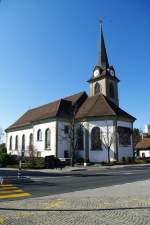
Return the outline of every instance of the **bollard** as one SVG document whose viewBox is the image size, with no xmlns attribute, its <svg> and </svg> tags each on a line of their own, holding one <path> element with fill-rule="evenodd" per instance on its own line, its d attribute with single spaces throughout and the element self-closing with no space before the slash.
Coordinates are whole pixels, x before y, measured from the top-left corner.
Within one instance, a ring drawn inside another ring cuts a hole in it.
<svg viewBox="0 0 150 225">
<path fill-rule="evenodd" d="M 19 168 L 18 171 L 18 179 L 20 179 L 22 175 L 21 170 L 21 168 Z"/>
<path fill-rule="evenodd" d="M 2 186 L 3 182 L 3 177 L 0 177 L 0 183 Z"/>
</svg>

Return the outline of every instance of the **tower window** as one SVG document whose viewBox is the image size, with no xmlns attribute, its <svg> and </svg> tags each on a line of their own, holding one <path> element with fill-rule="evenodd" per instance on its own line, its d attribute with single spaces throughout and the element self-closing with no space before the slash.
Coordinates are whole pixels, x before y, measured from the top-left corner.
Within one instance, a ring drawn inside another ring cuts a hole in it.
<svg viewBox="0 0 150 225">
<path fill-rule="evenodd" d="M 109 88 L 110 96 L 111 98 L 115 98 L 115 92 L 113 83 L 110 83 Z"/>
<path fill-rule="evenodd" d="M 98 83 L 96 83 L 95 86 L 94 91 L 94 95 L 99 95 L 101 92 L 100 84 Z"/>
</svg>

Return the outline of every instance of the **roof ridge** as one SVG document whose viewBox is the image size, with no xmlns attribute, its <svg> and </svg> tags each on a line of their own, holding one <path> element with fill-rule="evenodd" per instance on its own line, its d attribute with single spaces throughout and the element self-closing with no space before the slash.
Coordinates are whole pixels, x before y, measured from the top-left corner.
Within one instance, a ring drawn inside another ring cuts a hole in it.
<svg viewBox="0 0 150 225">
<path fill-rule="evenodd" d="M 46 106 L 50 104 L 54 104 L 53 103 L 59 102 L 63 99 L 69 101 L 71 101 L 66 99 L 67 98 L 69 98 L 75 95 L 83 93 L 87 93 L 84 91 L 81 92 L 79 92 L 75 94 L 73 94 L 69 96 L 58 99 L 48 103 L 44 104 L 43 104 L 40 106 L 33 108 L 30 109 L 26 111 L 26 112 L 30 111 L 41 108 L 42 107 Z"/>
<path fill-rule="evenodd" d="M 116 115 L 116 113 L 109 104 L 107 97 L 102 94 L 101 95 L 105 101 L 107 105 L 114 114 Z M 115 104 L 114 103 L 114 105 L 115 105 Z"/>
</svg>

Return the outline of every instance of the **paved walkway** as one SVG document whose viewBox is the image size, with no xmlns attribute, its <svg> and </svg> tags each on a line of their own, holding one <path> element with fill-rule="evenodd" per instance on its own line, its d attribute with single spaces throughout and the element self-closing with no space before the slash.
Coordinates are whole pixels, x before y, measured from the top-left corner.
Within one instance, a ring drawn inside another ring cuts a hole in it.
<svg viewBox="0 0 150 225">
<path fill-rule="evenodd" d="M 150 225 L 150 179 L 145 181 L 141 181 L 120 185 L 113 185 L 115 186 L 87 190 L 64 194 L 33 199 L 27 199 L 15 201 L 4 202 L 0 202 L 0 224 L 9 225 L 31 225 L 66 225 L 70 224 L 75 225 L 132 225 Z"/>
<path fill-rule="evenodd" d="M 28 169 L 29 170 L 27 171 L 36 172 L 53 173 L 61 173 L 73 171 L 92 170 L 99 169 L 101 170 L 106 169 L 110 169 L 125 168 L 130 167 L 128 168 L 140 167 L 150 166 L 150 164 L 135 164 L 119 165 L 107 166 L 103 166 L 99 164 L 94 164 L 96 165 L 84 166 L 80 166 L 82 165 L 71 167 L 67 166 L 61 170 L 62 169 Z M 15 171 L 18 169 L 14 168 L 0 168 L 0 171 L 8 171 L 10 170 Z M 26 171 L 27 169 L 23 169 L 22 171 Z"/>
</svg>

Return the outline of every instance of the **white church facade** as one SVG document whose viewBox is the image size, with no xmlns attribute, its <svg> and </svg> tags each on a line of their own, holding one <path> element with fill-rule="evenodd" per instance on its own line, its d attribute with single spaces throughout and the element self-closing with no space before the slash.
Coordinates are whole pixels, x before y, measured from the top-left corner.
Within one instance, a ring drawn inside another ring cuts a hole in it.
<svg viewBox="0 0 150 225">
<path fill-rule="evenodd" d="M 36 153 L 37 157 L 43 157 L 53 155 L 59 158 L 70 158 L 73 150 L 75 158 L 83 158 L 85 161 L 96 162 L 108 161 L 108 147 L 109 149 L 110 161 L 120 160 L 124 157 L 133 157 L 132 129 L 135 118 L 123 110 L 119 107 L 118 86 L 119 80 L 116 76 L 113 66 L 109 65 L 102 29 L 101 27 L 101 36 L 98 57 L 98 62 L 93 71 L 90 80 L 88 81 L 90 86 L 90 97 L 85 92 L 81 92 L 53 102 L 33 109 L 29 110 L 14 123 L 6 129 L 6 144 L 8 153 L 14 155 L 23 155 L 28 156 L 32 147 Z M 72 130 L 74 139 L 70 136 L 70 131 Z M 74 143 L 74 151 L 72 148 L 72 140 Z"/>
</svg>

